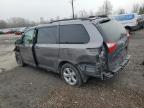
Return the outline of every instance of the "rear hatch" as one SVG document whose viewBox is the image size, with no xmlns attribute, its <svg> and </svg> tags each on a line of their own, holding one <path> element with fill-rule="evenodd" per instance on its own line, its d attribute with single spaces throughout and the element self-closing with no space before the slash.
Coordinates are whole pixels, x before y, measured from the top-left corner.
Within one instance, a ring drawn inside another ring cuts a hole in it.
<svg viewBox="0 0 144 108">
<path fill-rule="evenodd" d="M 107 57 L 108 61 L 107 61 L 108 66 L 108 70 L 113 72 L 117 72 L 116 71 L 124 61 L 125 60 L 127 56 L 128 42 L 129 35 L 128 34 L 124 27 L 118 22 L 113 20 L 104 20 L 96 24 L 96 26 L 102 35 L 107 48 L 106 47 L 107 51 L 106 50 L 107 54 Z"/>
</svg>

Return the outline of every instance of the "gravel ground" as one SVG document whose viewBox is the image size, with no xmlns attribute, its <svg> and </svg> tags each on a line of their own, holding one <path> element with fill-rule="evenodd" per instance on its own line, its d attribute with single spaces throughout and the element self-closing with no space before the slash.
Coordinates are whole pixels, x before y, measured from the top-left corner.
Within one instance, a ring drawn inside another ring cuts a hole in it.
<svg viewBox="0 0 144 108">
<path fill-rule="evenodd" d="M 14 59 L 14 55 L 12 51 L 13 45 L 12 46 L 13 41 L 9 42 L 5 44 L 4 42 L 0 42 L 0 65 L 1 70 L 0 77 L 0 108 L 144 108 L 144 66 L 141 64 L 144 60 L 144 30 L 141 30 L 134 33 L 133 34 L 130 40 L 129 53 L 132 56 L 130 62 L 127 67 L 118 74 L 118 75 L 111 79 L 103 81 L 95 78 L 90 78 L 88 82 L 81 87 L 77 88 L 66 85 L 59 77 L 59 75 L 53 73 L 38 69 L 27 66 L 28 67 L 18 67 Z M 0 41 L 1 41 L 1 37 L 5 40 L 4 36 L 0 36 Z"/>
</svg>

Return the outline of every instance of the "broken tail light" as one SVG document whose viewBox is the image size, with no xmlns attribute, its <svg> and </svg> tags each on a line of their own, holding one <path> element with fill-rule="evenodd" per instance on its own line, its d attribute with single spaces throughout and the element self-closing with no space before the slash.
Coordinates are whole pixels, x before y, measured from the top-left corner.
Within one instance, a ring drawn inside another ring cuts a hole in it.
<svg viewBox="0 0 144 108">
<path fill-rule="evenodd" d="M 114 42 L 109 42 L 107 43 L 108 51 L 110 54 L 111 54 L 116 51 L 117 47 L 117 44 Z"/>
</svg>

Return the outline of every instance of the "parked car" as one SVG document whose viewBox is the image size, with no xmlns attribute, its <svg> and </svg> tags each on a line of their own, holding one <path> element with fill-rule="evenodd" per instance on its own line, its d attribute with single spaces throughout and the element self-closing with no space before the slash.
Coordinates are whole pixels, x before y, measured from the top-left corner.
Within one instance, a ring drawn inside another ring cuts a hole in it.
<svg viewBox="0 0 144 108">
<path fill-rule="evenodd" d="M 23 28 L 17 28 L 16 33 L 15 31 L 15 35 L 22 35 L 26 29 L 26 27 L 21 27 Z"/>
<path fill-rule="evenodd" d="M 0 30 L 0 34 L 3 34 L 3 32 L 4 31 Z"/>
<path fill-rule="evenodd" d="M 138 25 L 141 27 L 139 28 L 144 28 L 144 14 L 143 14 L 139 16 L 138 21 Z"/>
<path fill-rule="evenodd" d="M 16 32 L 11 28 L 7 30 L 9 31 L 6 32 L 6 34 L 12 34 Z"/>
<path fill-rule="evenodd" d="M 11 29 L 6 28 L 8 29 L 2 29 L 2 32 L 5 34 L 9 34 L 10 30 Z"/>
<path fill-rule="evenodd" d="M 106 18 L 94 17 L 96 18 L 84 18 L 64 20 L 57 21 L 44 25 L 40 25 L 29 29 L 25 31 L 21 39 L 17 40 L 15 44 L 15 50 L 14 48 L 17 63 L 21 66 L 23 66 L 26 64 L 46 69 L 60 74 L 66 83 L 73 86 L 78 86 L 83 83 L 87 82 L 88 77 L 92 76 L 104 79 L 113 77 L 113 76 L 126 66 L 130 58 L 128 54 L 129 35 L 126 31 L 124 27 L 116 21 Z"/>
<path fill-rule="evenodd" d="M 130 31 L 134 30 L 138 30 L 139 28 L 138 21 L 139 15 L 136 13 L 131 13 L 129 14 L 124 14 L 113 16 L 112 15 L 112 19 L 114 19 L 121 23 L 126 29 Z"/>
</svg>

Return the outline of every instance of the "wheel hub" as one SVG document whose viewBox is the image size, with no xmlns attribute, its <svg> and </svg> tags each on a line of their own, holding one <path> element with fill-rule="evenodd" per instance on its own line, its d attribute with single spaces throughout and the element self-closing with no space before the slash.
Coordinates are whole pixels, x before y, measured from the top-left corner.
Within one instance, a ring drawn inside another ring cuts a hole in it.
<svg viewBox="0 0 144 108">
<path fill-rule="evenodd" d="M 63 75 L 66 82 L 71 85 L 75 85 L 77 82 L 77 80 L 76 75 L 74 70 L 70 68 L 65 68 L 67 69 L 64 69 Z"/>
</svg>

